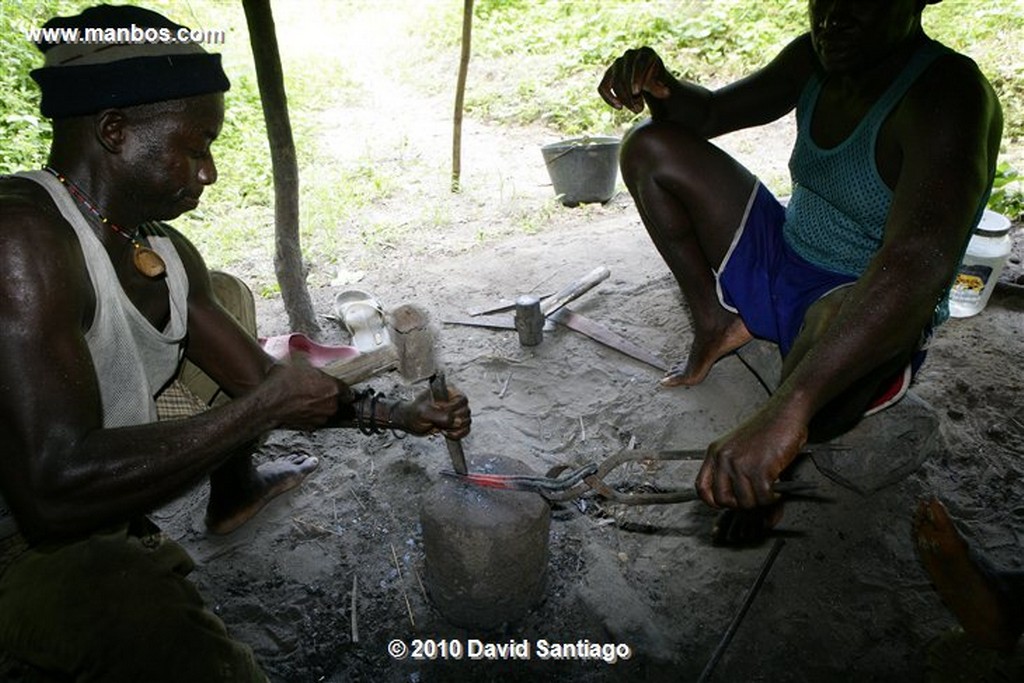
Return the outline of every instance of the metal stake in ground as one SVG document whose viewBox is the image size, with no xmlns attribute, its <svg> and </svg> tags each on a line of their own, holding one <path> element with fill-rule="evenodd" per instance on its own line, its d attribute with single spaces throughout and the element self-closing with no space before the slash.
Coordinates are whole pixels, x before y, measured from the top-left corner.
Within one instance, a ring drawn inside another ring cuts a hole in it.
<svg viewBox="0 0 1024 683">
<path fill-rule="evenodd" d="M 784 543 L 782 538 L 776 540 L 768 554 L 754 582 L 748 591 L 743 602 L 740 607 L 698 679 L 698 683 L 707 683 L 710 679 L 717 664 L 729 645 L 745 615 L 759 591 Z"/>
</svg>

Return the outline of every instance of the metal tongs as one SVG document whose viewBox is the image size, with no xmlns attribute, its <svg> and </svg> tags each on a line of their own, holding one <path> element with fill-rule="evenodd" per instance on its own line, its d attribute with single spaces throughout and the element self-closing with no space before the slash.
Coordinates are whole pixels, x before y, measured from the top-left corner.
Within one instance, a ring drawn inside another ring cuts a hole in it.
<svg viewBox="0 0 1024 683">
<path fill-rule="evenodd" d="M 699 499 L 694 487 L 646 492 L 624 492 L 605 483 L 604 478 L 614 469 L 628 462 L 683 460 L 703 460 L 705 450 L 627 450 L 614 454 L 599 464 L 589 463 L 573 469 L 566 466 L 556 466 L 545 476 L 482 473 L 476 472 L 461 474 L 445 469 L 440 473 L 478 487 L 505 490 L 537 492 L 551 502 L 561 502 L 575 499 L 592 492 L 611 501 L 628 505 L 667 504 L 695 501 Z M 776 481 L 772 490 L 787 497 L 822 501 L 827 499 L 817 494 L 819 488 L 811 482 L 793 481 Z"/>
<path fill-rule="evenodd" d="M 459 474 L 452 470 L 441 470 L 442 475 L 455 478 L 478 487 L 505 490 L 536 492 L 543 494 L 556 494 L 572 488 L 579 484 L 586 478 L 595 474 L 599 468 L 596 463 L 588 463 L 578 468 L 569 470 L 559 476 L 543 476 L 508 474 L 496 474 L 475 472 L 464 474 Z"/>
</svg>

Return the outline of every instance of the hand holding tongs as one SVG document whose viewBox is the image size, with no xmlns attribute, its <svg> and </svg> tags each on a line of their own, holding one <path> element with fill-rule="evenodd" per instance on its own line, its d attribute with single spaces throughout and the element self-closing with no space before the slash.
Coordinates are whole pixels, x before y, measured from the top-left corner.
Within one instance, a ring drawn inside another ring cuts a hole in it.
<svg viewBox="0 0 1024 683">
<path fill-rule="evenodd" d="M 572 500 L 592 491 L 614 502 L 631 505 L 676 503 L 695 501 L 699 498 L 694 488 L 678 489 L 638 493 L 628 493 L 615 489 L 604 482 L 604 478 L 615 468 L 627 462 L 678 460 L 700 460 L 704 458 L 705 450 L 679 450 L 661 451 L 639 450 L 623 450 L 611 456 L 600 464 L 590 463 L 574 469 L 563 466 L 554 467 L 546 476 L 507 474 L 470 473 L 460 474 L 450 470 L 441 471 L 442 475 L 456 478 L 471 485 L 492 489 L 537 492 L 549 500 L 558 502 Z M 775 492 L 791 498 L 796 497 L 813 500 L 826 500 L 817 495 L 817 486 L 811 482 L 791 481 L 778 481 L 772 486 Z"/>
</svg>

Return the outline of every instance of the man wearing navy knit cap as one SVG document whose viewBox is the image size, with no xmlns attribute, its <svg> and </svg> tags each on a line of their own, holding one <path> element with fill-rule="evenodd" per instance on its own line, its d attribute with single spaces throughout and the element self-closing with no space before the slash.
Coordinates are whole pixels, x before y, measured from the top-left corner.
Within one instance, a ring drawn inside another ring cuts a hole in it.
<svg viewBox="0 0 1024 683">
<path fill-rule="evenodd" d="M 468 404 L 458 393 L 435 403 L 426 391 L 413 400 L 387 403 L 357 392 L 299 358 L 276 364 L 214 297 L 210 274 L 192 243 L 164 222 L 196 207 L 205 188 L 218 178 L 210 148 L 222 128 L 227 81 L 218 56 L 176 38 L 181 27 L 158 14 L 129 6 L 100 6 L 46 25 L 64 30 L 64 40 L 40 45 L 46 63 L 31 74 L 42 90 L 41 110 L 53 120 L 53 141 L 46 169 L 0 178 L 0 422 L 0 490 L 15 524 L 0 511 L 0 650 L 61 681 L 265 681 L 249 647 L 233 641 L 185 577 L 193 563 L 183 548 L 161 535 L 145 515 L 208 475 L 211 486 L 205 524 L 211 533 L 229 533 L 249 520 L 271 499 L 298 485 L 317 465 L 316 457 L 296 456 L 255 466 L 252 445 L 271 428 L 394 427 L 417 435 L 439 431 L 461 439 L 471 426 Z M 179 419 L 160 421 L 158 408 L 181 383 L 174 381 L 185 359 L 207 375 L 232 399 Z M 86 32 L 116 37 L 118 42 L 80 40 Z"/>
<path fill-rule="evenodd" d="M 898 400 L 923 357 L 922 340 L 948 315 L 946 298 L 974 225 L 979 221 L 992 185 L 1002 130 L 1001 109 L 989 83 L 971 60 L 929 39 L 920 18 L 928 0 L 809 0 L 809 31 L 791 42 L 760 71 L 715 91 L 674 78 L 652 48 L 629 50 L 609 67 L 598 89 L 607 104 L 639 113 L 647 106 L 652 117 L 625 137 L 620 168 L 645 226 L 679 284 L 693 319 L 694 338 L 687 358 L 661 380 L 667 386 L 699 384 L 719 359 L 757 337 L 778 343 L 783 357 L 781 385 L 758 411 L 710 446 L 695 485 L 705 503 L 723 509 L 715 535 L 721 542 L 757 540 L 778 520 L 781 507 L 773 486 L 809 441 L 828 439 L 848 429 L 866 413 Z M 790 165 L 794 185 L 788 206 L 782 206 L 747 169 L 708 141 L 718 135 L 775 121 L 795 109 L 798 131 Z"/>
<path fill-rule="evenodd" d="M 89 9 L 74 17 L 55 17 L 42 26 L 58 37 L 73 31 L 81 42 L 45 42 L 38 45 L 45 58 L 44 66 L 30 72 L 42 90 L 41 113 L 48 118 L 59 119 L 93 113 L 103 108 L 132 106 L 227 91 L 230 85 L 221 67 L 221 55 L 208 53 L 197 43 L 181 39 L 187 32 L 183 27 L 152 11 L 134 7 L 105 5 Z M 127 38 L 133 42 L 112 43 L 106 37 Z"/>
</svg>

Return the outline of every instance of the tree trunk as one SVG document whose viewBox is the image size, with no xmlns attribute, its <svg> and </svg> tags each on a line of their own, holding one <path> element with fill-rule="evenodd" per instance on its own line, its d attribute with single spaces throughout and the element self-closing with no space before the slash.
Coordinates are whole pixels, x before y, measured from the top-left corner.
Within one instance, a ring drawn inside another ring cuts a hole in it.
<svg viewBox="0 0 1024 683">
<path fill-rule="evenodd" d="M 461 172 L 461 132 L 463 113 L 464 94 L 471 51 L 471 32 L 474 0 L 464 0 L 461 55 L 456 92 L 453 129 L 453 152 L 451 192 L 460 192 Z"/>
<path fill-rule="evenodd" d="M 275 212 L 275 270 L 292 331 L 301 332 L 316 339 L 320 332 L 306 284 L 306 271 L 303 262 L 299 233 L 299 184 L 296 154 L 288 110 L 281 63 L 270 0 L 243 0 L 270 147 L 274 182 Z"/>
</svg>

